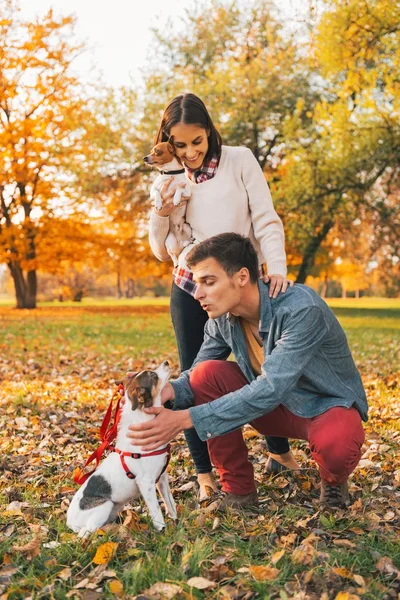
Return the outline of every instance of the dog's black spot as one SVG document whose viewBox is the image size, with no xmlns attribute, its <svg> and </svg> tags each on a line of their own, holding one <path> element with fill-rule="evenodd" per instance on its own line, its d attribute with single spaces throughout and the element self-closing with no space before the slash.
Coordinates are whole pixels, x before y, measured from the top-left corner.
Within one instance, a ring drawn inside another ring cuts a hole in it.
<svg viewBox="0 0 400 600">
<path fill-rule="evenodd" d="M 92 475 L 88 482 L 81 499 L 79 503 L 80 510 L 88 510 L 102 504 L 107 500 L 111 500 L 112 490 L 110 485 L 102 475 Z"/>
</svg>

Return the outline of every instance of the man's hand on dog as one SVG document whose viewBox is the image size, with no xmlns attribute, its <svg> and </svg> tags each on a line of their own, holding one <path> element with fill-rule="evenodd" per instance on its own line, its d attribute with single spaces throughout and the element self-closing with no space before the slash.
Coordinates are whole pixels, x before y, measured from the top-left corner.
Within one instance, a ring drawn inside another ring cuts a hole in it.
<svg viewBox="0 0 400 600">
<path fill-rule="evenodd" d="M 170 186 L 174 179 L 173 176 L 166 180 L 161 189 L 160 192 L 162 200 L 162 208 L 158 210 L 154 209 L 157 215 L 164 217 L 169 216 L 176 207 L 173 203 L 174 195 L 177 188 L 178 187 L 184 188 L 186 184 L 182 183 Z M 188 197 L 182 196 L 181 201 L 185 202 L 190 198 Z"/>
<path fill-rule="evenodd" d="M 154 419 L 148 422 L 129 426 L 130 431 L 127 435 L 132 441 L 132 445 L 139 445 L 143 452 L 151 451 L 169 443 L 173 439 L 183 430 L 193 427 L 192 421 L 190 415 L 189 410 L 175 411 L 169 410 L 162 407 L 152 407 L 147 409 L 143 409 L 146 413 L 157 415 Z"/>
</svg>

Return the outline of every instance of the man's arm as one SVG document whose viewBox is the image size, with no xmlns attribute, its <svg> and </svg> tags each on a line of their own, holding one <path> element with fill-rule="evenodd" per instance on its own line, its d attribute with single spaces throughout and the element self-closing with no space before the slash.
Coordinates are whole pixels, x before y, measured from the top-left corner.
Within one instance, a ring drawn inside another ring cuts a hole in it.
<svg viewBox="0 0 400 600">
<path fill-rule="evenodd" d="M 130 427 L 132 433 L 129 437 L 133 438 L 138 445 L 143 444 L 143 450 L 150 450 L 171 439 L 184 429 L 194 426 L 200 438 L 205 440 L 228 433 L 271 411 L 282 402 L 295 387 L 305 368 L 321 344 L 328 330 L 322 311 L 319 307 L 311 307 L 288 314 L 280 338 L 271 354 L 264 357 L 261 376 L 251 383 L 238 390 L 206 404 L 175 412 L 160 408 L 146 409 L 146 412 L 158 414 L 157 418 L 148 423 Z M 154 428 L 159 426 L 158 435 L 153 437 Z M 153 446 L 146 446 L 151 437 Z M 165 435 L 166 430 L 171 437 Z"/>
<path fill-rule="evenodd" d="M 216 400 L 207 404 L 190 408 L 189 412 L 194 426 L 200 438 L 205 440 L 228 433 L 271 411 L 284 401 L 295 387 L 306 366 L 320 346 L 328 330 L 322 310 L 314 306 L 288 314 L 280 338 L 271 354 L 264 357 L 261 375 L 254 381 L 237 391 L 227 394 Z"/>
<path fill-rule="evenodd" d="M 155 419 L 135 426 L 130 426 L 127 437 L 131 438 L 133 443 L 141 446 L 142 452 L 151 451 L 165 445 L 182 431 L 194 427 L 187 406 L 193 406 L 194 400 L 189 381 L 190 371 L 198 364 L 207 360 L 224 360 L 231 354 L 231 349 L 222 336 L 216 322 L 210 319 L 206 324 L 204 341 L 196 358 L 191 368 L 183 373 L 177 380 L 167 383 L 161 394 L 161 401 L 163 405 L 170 400 L 174 402 L 174 411 L 163 408 L 154 408 L 144 409 L 147 413 L 157 415 Z"/>
</svg>

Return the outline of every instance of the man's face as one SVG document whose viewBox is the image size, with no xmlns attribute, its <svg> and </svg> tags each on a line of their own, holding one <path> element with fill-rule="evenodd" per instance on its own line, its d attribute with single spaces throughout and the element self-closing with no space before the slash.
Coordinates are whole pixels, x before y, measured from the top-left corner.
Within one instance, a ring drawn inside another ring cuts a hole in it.
<svg viewBox="0 0 400 600">
<path fill-rule="evenodd" d="M 209 258 L 192 267 L 193 278 L 198 287 L 195 294 L 195 298 L 199 301 L 210 318 L 216 318 L 228 312 L 234 312 L 235 307 L 239 304 L 242 296 L 242 270 L 236 273 L 230 278 L 219 263 L 213 258 Z"/>
</svg>

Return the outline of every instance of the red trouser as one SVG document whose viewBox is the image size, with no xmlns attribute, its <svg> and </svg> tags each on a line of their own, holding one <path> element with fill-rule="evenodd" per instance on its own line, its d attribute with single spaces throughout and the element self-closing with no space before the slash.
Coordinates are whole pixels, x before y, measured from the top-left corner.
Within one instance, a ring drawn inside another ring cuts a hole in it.
<svg viewBox="0 0 400 600">
<path fill-rule="evenodd" d="M 315 418 L 303 418 L 295 415 L 282 405 L 249 423 L 263 435 L 284 437 L 307 440 L 313 457 L 320 469 L 321 478 L 330 484 L 338 485 L 344 482 L 357 465 L 361 457 L 361 447 L 364 441 L 364 432 L 358 411 L 354 408 L 333 407 Z M 212 463 L 217 468 L 223 491 L 239 495 L 245 495 L 255 490 L 253 466 L 248 459 L 248 451 L 240 429 L 230 433 L 207 440 Z M 227 361 L 206 361 L 197 365 L 190 375 L 190 384 L 194 395 L 195 405 L 205 404 L 243 387 L 248 382 L 236 363 Z"/>
</svg>

